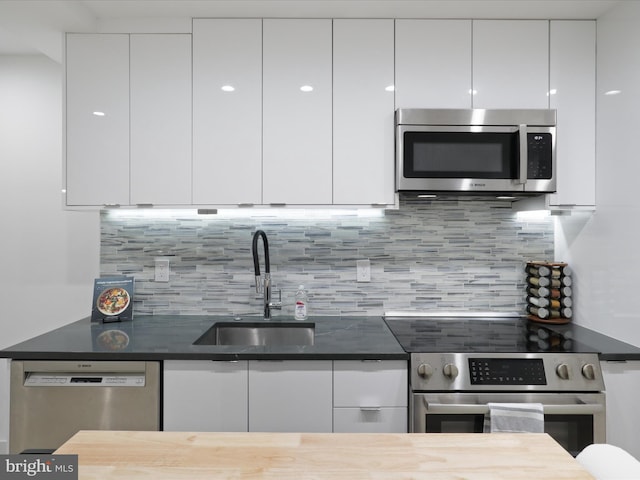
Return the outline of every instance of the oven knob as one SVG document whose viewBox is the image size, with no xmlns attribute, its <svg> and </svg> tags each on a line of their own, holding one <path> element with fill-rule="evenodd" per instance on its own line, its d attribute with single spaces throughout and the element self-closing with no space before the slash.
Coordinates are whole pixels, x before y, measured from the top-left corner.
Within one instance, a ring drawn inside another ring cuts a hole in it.
<svg viewBox="0 0 640 480">
<path fill-rule="evenodd" d="M 584 364 L 582 368 L 582 374 L 586 379 L 591 380 L 595 380 L 595 368 L 593 364 Z"/>
<path fill-rule="evenodd" d="M 426 378 L 428 378 L 432 376 L 434 371 L 432 365 L 423 363 L 418 366 L 418 373 L 421 377 Z"/>
<path fill-rule="evenodd" d="M 454 379 L 458 376 L 459 372 L 458 367 L 454 364 L 448 363 L 450 364 L 445 364 L 443 368 L 443 374 L 447 377 L 453 380 Z"/>
<path fill-rule="evenodd" d="M 567 364 L 562 363 L 556 367 L 556 372 L 558 376 L 562 379 L 567 380 L 569 377 L 569 368 Z"/>
</svg>

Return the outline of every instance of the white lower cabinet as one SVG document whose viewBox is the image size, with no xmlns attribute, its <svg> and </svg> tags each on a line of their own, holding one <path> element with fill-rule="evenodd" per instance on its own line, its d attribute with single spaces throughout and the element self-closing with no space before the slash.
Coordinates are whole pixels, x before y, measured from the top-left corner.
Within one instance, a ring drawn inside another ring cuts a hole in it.
<svg viewBox="0 0 640 480">
<path fill-rule="evenodd" d="M 602 360 L 601 364 L 606 392 L 606 442 L 624 449 L 640 460 L 640 443 L 638 439 L 638 427 L 640 423 L 640 411 L 638 407 L 638 398 L 640 394 L 640 361 L 611 362 Z"/>
<path fill-rule="evenodd" d="M 274 432 L 332 432 L 332 360 L 304 360 L 302 361 L 250 361 L 249 374 L 249 431 Z"/>
<path fill-rule="evenodd" d="M 378 361 L 287 360 L 283 361 L 245 361 L 165 360 L 164 366 L 163 411 L 163 430 L 168 431 L 251 431 L 274 432 L 330 432 L 407 433 L 407 362 L 400 360 Z"/>
<path fill-rule="evenodd" d="M 163 411 L 163 431 L 248 431 L 248 361 L 166 360 L 164 364 Z"/>
<path fill-rule="evenodd" d="M 376 361 L 349 361 L 334 361 L 334 432 L 393 433 L 407 433 L 408 373 L 406 361 L 400 360 Z"/>
</svg>

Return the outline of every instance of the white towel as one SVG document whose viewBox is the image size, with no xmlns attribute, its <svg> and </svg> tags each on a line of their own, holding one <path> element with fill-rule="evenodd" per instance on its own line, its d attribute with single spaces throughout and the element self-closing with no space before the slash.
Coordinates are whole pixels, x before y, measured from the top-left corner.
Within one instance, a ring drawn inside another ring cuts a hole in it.
<svg viewBox="0 0 640 480">
<path fill-rule="evenodd" d="M 493 433 L 496 432 L 508 432 L 512 433 L 517 432 L 540 433 L 544 433 L 544 414 L 543 405 L 539 403 L 488 403 L 489 409 L 489 415 L 485 415 L 484 431 Z"/>
</svg>

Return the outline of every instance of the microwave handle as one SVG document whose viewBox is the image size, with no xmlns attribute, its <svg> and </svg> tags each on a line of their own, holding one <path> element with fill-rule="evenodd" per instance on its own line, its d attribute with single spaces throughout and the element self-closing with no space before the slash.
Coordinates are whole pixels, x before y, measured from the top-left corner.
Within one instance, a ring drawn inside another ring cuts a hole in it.
<svg viewBox="0 0 640 480">
<path fill-rule="evenodd" d="M 519 137 L 520 159 L 520 163 L 518 184 L 526 184 L 528 176 L 528 160 L 527 129 L 527 125 L 522 123 L 519 127 Z"/>
</svg>

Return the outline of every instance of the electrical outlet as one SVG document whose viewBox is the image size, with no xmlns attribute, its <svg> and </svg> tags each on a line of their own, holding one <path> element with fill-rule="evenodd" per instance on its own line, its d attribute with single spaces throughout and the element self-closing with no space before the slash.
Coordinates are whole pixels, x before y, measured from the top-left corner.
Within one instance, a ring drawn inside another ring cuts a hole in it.
<svg viewBox="0 0 640 480">
<path fill-rule="evenodd" d="M 369 259 L 362 260 L 357 260 L 356 263 L 357 270 L 356 274 L 356 278 L 357 282 L 370 282 L 371 278 L 371 274 L 370 263 Z"/>
<path fill-rule="evenodd" d="M 155 282 L 169 282 L 170 266 L 169 259 L 160 257 L 155 259 Z"/>
</svg>

